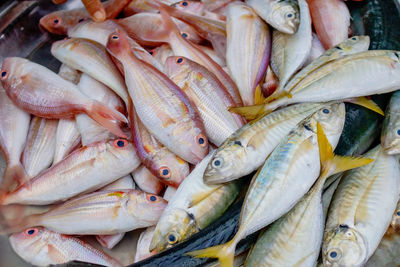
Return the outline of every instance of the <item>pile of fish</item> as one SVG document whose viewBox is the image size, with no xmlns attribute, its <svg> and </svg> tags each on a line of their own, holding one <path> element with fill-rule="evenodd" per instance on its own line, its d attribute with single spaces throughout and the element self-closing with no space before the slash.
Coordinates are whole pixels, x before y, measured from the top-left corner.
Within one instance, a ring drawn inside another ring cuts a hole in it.
<svg viewBox="0 0 400 267">
<path fill-rule="evenodd" d="M 1 207 L 0 234 L 10 234 L 10 245 L 20 257 L 33 265 L 46 266 L 75 260 L 109 266 L 122 266 L 119 262 L 80 237 L 93 235 L 103 247 L 111 249 L 119 243 L 126 232 L 142 228 L 135 258 L 136 262 L 181 243 L 213 222 L 242 194 L 246 193 L 237 232 L 233 239 L 225 244 L 190 252 L 189 256 L 218 258 L 222 266 L 233 266 L 236 245 L 248 235 L 264 229 L 245 258 L 244 266 L 316 266 L 318 262 L 324 266 L 381 266 L 377 262 L 400 247 L 400 169 L 396 154 L 400 153 L 400 93 L 394 93 L 386 113 L 381 142 L 361 157 L 341 156 L 333 154 L 345 124 L 345 102 L 361 105 L 383 115 L 383 111 L 367 96 L 400 90 L 400 52 L 388 50 L 369 50 L 369 36 L 349 36 L 350 14 L 343 0 L 205 0 L 201 1 L 145 0 L 123 1 L 110 0 L 104 3 L 106 20 L 94 22 L 85 9 L 57 11 L 42 17 L 40 25 L 52 34 L 69 36 L 52 44 L 51 54 L 62 63 L 58 73 L 24 58 L 8 57 L 3 60 L 0 73 L 0 144 L 7 166 L 1 185 Z M 44 212 L 22 216 L 32 205 L 47 207 Z M 253 173 L 249 187 L 243 177 Z"/>
</svg>

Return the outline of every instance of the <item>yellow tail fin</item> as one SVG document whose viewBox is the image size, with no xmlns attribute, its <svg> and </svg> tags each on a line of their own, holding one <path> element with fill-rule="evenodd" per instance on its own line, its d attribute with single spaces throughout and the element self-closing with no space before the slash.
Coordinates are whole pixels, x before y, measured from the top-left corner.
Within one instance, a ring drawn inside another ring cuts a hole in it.
<svg viewBox="0 0 400 267">
<path fill-rule="evenodd" d="M 321 165 L 321 176 L 328 176 L 348 170 L 360 167 L 371 163 L 374 159 L 366 158 L 358 158 L 354 157 L 344 156 L 335 155 L 331 146 L 321 126 L 318 121 L 317 126 L 317 135 L 319 150 Z"/>
<path fill-rule="evenodd" d="M 232 239 L 232 240 L 224 244 L 208 248 L 190 252 L 185 254 L 187 255 L 199 258 L 218 258 L 221 267 L 232 267 L 234 262 L 234 256 L 236 245 L 235 239 Z"/>
<path fill-rule="evenodd" d="M 249 121 L 257 118 L 266 112 L 264 110 L 264 105 L 252 105 L 254 106 L 235 107 L 230 107 L 229 110 L 231 112 L 238 114 L 242 116 L 247 120 Z"/>
<path fill-rule="evenodd" d="M 265 98 L 262 92 L 261 87 L 262 86 L 258 85 L 255 90 L 254 100 L 254 104 L 256 105 L 263 104 L 265 100 Z"/>
<path fill-rule="evenodd" d="M 345 101 L 348 102 L 364 107 L 373 111 L 383 116 L 384 116 L 384 112 L 373 100 L 369 99 L 366 97 L 360 97 L 356 98 L 352 98 Z"/>
</svg>

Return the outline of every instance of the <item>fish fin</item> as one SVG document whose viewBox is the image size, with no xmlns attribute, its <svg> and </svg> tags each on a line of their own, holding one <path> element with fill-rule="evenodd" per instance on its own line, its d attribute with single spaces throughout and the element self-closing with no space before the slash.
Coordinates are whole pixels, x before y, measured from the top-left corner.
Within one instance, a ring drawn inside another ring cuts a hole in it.
<svg viewBox="0 0 400 267">
<path fill-rule="evenodd" d="M 264 100 L 264 103 L 270 103 L 283 98 L 289 98 L 289 99 L 293 97 L 293 95 L 289 92 L 285 91 L 279 92 L 279 88 L 277 88 L 273 94 L 272 94 Z"/>
<path fill-rule="evenodd" d="M 115 120 L 124 122 L 128 122 L 125 116 L 118 112 L 109 108 L 103 104 L 94 100 L 93 99 L 93 104 L 87 109 L 87 113 L 90 117 L 101 125 L 106 128 L 112 133 L 119 137 L 128 138 L 125 134 L 121 129 L 119 125 Z"/>
<path fill-rule="evenodd" d="M 211 247 L 186 253 L 185 255 L 187 255 L 198 258 L 218 258 L 221 267 L 232 267 L 234 262 L 234 257 L 236 245 L 235 239 L 232 239 L 232 240 L 224 244 Z"/>
<path fill-rule="evenodd" d="M 332 147 L 327 138 L 319 122 L 317 122 L 317 138 L 318 142 L 321 165 L 321 176 L 325 176 L 327 177 L 337 173 L 344 172 L 344 171 L 360 167 L 371 163 L 374 159 L 366 158 L 334 155 Z"/>
<path fill-rule="evenodd" d="M 48 250 L 48 254 L 51 259 L 55 262 L 64 262 L 69 261 L 69 258 L 65 256 L 67 255 L 62 254 L 62 252 L 54 246 L 50 244 L 47 245 Z"/>
<path fill-rule="evenodd" d="M 27 216 L 21 218 L 19 217 L 15 219 L 7 219 L 4 215 L 4 211 L 2 208 L 1 212 L 0 227 L 0 235 L 4 235 L 22 231 L 30 227 L 39 226 L 40 224 L 40 220 L 41 214 L 35 214 Z M 16 207 L 12 207 L 12 209 L 18 208 L 24 206 L 14 206 Z"/>
<path fill-rule="evenodd" d="M 254 103 L 255 105 L 259 105 L 264 103 L 265 99 L 264 94 L 263 96 L 262 90 L 260 85 L 257 85 L 256 90 L 255 88 Z"/>
<path fill-rule="evenodd" d="M 373 100 L 366 97 L 359 97 L 355 98 L 352 98 L 344 101 L 348 102 L 364 107 L 373 111 L 383 116 L 384 116 L 384 112 Z"/>
<path fill-rule="evenodd" d="M 21 163 L 20 163 L 10 166 L 8 164 L 4 174 L 3 179 L 1 183 L 1 190 L 3 191 L 7 191 L 11 188 L 10 187 L 14 185 L 14 181 L 15 182 L 19 185 L 26 184 L 29 189 L 30 185 L 30 181 L 28 176 L 26 173 L 24 168 Z"/>
<path fill-rule="evenodd" d="M 247 121 L 252 120 L 257 118 L 265 112 L 264 107 L 265 106 L 263 103 L 262 105 L 258 105 L 239 107 L 230 107 L 229 110 L 230 112 L 243 116 Z"/>
</svg>

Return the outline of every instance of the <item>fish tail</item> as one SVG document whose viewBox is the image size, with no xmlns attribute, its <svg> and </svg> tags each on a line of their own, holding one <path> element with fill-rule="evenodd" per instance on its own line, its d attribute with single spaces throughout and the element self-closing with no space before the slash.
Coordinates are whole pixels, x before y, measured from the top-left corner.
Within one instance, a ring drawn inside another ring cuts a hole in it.
<svg viewBox="0 0 400 267">
<path fill-rule="evenodd" d="M 8 164 L 4 174 L 3 179 L 1 183 L 1 187 L 0 187 L 2 191 L 8 191 L 10 187 L 14 185 L 15 181 L 18 185 L 25 184 L 29 187 L 30 187 L 30 181 L 28 176 L 26 173 L 24 168 L 21 163 L 17 162 L 19 163 L 11 165 Z"/>
<path fill-rule="evenodd" d="M 254 104 L 256 105 L 263 104 L 265 100 L 265 97 L 264 96 L 260 85 L 259 85 L 255 88 L 254 99 Z"/>
<path fill-rule="evenodd" d="M 16 218 L 9 219 L 4 216 L 4 212 L 10 213 L 11 211 L 14 215 L 15 214 L 23 212 L 24 206 L 19 205 L 15 205 L 17 206 L 8 207 L 5 209 L 2 208 L 0 216 L 0 235 L 5 235 L 13 233 L 22 231 L 28 228 L 41 225 L 40 224 L 40 222 L 41 214 L 35 214 L 26 216 L 21 218 L 21 217 L 16 216 Z"/>
<path fill-rule="evenodd" d="M 112 133 L 119 137 L 128 138 L 125 134 L 121 129 L 119 125 L 116 121 L 128 122 L 125 116 L 120 113 L 117 111 L 111 109 L 97 101 L 93 101 L 92 105 L 87 109 L 87 113 L 90 117 L 101 125 L 106 128 Z"/>
<path fill-rule="evenodd" d="M 265 108 L 266 105 L 264 104 L 260 104 L 262 105 L 245 106 L 241 107 L 230 107 L 229 110 L 231 112 L 239 115 L 243 117 L 248 121 L 256 119 L 262 115 L 265 114 L 267 114 Z"/>
<path fill-rule="evenodd" d="M 335 155 L 331 146 L 321 126 L 318 121 L 317 126 L 317 135 L 319 150 L 321 165 L 321 174 L 320 176 L 324 177 L 328 177 L 334 174 L 342 172 L 369 164 L 373 161 L 373 159 L 367 158 L 344 156 Z"/>
<path fill-rule="evenodd" d="M 364 107 L 373 111 L 383 116 L 384 116 L 384 112 L 373 100 L 366 97 L 359 97 L 355 98 L 352 98 L 344 101 L 348 102 Z"/>
<path fill-rule="evenodd" d="M 192 256 L 198 258 L 218 258 L 221 267 L 232 267 L 234 262 L 234 258 L 236 245 L 237 242 L 236 242 L 235 238 L 230 241 L 224 244 L 211 247 L 186 253 L 186 255 Z"/>
</svg>

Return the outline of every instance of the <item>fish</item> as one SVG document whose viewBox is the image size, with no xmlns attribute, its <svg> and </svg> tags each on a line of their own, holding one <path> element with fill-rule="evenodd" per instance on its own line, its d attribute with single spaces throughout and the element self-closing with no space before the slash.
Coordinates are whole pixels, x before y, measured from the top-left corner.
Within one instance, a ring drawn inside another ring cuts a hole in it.
<svg viewBox="0 0 400 267">
<path fill-rule="evenodd" d="M 120 25 L 126 32 L 129 36 L 141 45 L 146 46 L 158 46 L 162 44 L 162 42 L 154 42 L 145 38 L 147 32 L 152 32 L 153 34 L 157 34 L 157 31 L 163 31 L 159 26 L 162 22 L 161 14 L 151 13 L 139 13 L 128 17 L 116 20 L 116 23 Z M 184 38 L 194 43 L 200 43 L 204 40 L 199 36 L 194 28 L 186 23 L 177 19 L 173 18 L 174 22 L 177 26 Z"/>
<path fill-rule="evenodd" d="M 124 68 L 125 80 L 137 114 L 142 122 L 152 135 L 172 152 L 184 160 L 195 165 L 208 154 L 208 143 L 203 124 L 197 112 L 193 107 L 189 100 L 179 87 L 172 82 L 168 77 L 152 66 L 137 58 L 130 49 L 127 37 L 123 32 L 118 31 L 110 36 L 107 46 L 108 51 L 121 62 Z"/>
<path fill-rule="evenodd" d="M 102 251 L 95 248 L 89 244 L 76 237 L 65 235 L 40 227 L 32 227 L 21 232 L 12 234 L 9 238 L 11 246 L 16 253 L 27 262 L 36 266 L 45 266 L 62 264 L 72 261 L 88 262 L 89 263 L 113 267 L 123 266 L 122 264 Z"/>
<path fill-rule="evenodd" d="M 125 16 L 130 16 L 139 13 L 144 12 L 148 12 L 157 13 L 158 11 L 157 7 L 152 3 L 154 1 L 150 0 L 134 0 L 136 1 L 131 1 L 131 2 L 123 11 Z M 173 4 L 178 1 L 174 0 L 160 0 L 161 2 L 166 4 L 169 5 Z"/>
<path fill-rule="evenodd" d="M 157 47 L 149 51 L 150 54 L 156 59 L 157 59 L 160 64 L 165 65 L 165 62 L 168 57 L 173 56 L 173 52 L 171 48 L 168 44 L 164 44 L 162 45 Z"/>
<path fill-rule="evenodd" d="M 26 172 L 29 177 L 32 178 L 39 174 L 41 172 L 46 169 L 52 164 L 54 156 L 56 142 L 56 137 L 58 122 L 57 120 L 49 120 L 42 118 L 37 117 L 33 117 L 31 121 L 28 135 L 23 154 L 22 162 Z"/>
<path fill-rule="evenodd" d="M 161 26 L 163 29 L 162 33 L 155 35 L 151 33 L 148 34 L 147 38 L 156 41 L 160 41 L 168 43 L 171 47 L 173 51 L 175 56 L 182 56 L 190 59 L 204 66 L 210 71 L 215 74 L 222 84 L 224 84 L 230 94 L 234 100 L 237 106 L 242 106 L 242 101 L 237 86 L 227 73 L 222 69 L 220 65 L 213 60 L 206 54 L 188 41 L 180 34 L 179 30 L 174 23 L 168 13 L 163 10 L 162 6 L 160 11 L 163 19 L 163 23 Z"/>
<path fill-rule="evenodd" d="M 104 46 L 96 42 L 87 39 L 77 38 L 71 38 L 54 42 L 52 45 L 51 50 L 52 55 L 62 62 L 70 67 L 81 71 L 87 74 L 93 78 L 104 84 L 114 91 L 126 104 L 128 107 L 129 98 L 123 78 L 114 64 L 111 58 L 108 54 Z"/>
<path fill-rule="evenodd" d="M 310 8 L 310 11 L 314 27 L 319 39 L 325 48 L 325 49 L 329 49 L 341 42 L 345 41 L 348 37 L 348 30 L 350 26 L 350 14 L 349 10 L 344 2 L 340 0 L 307 0 Z"/>
<path fill-rule="evenodd" d="M 221 216 L 234 200 L 239 193 L 239 183 L 234 182 L 224 185 L 206 185 L 202 180 L 202 176 L 207 165 L 212 155 L 212 151 L 210 154 L 199 163 L 191 173 L 183 182 L 174 195 L 169 201 L 167 206 L 157 224 L 150 246 L 150 251 L 162 251 L 189 238 L 189 237 L 203 229 Z"/>
<path fill-rule="evenodd" d="M 83 73 L 77 86 L 83 94 L 92 99 L 100 102 L 112 109 L 122 113 L 124 113 L 125 109 L 123 101 L 111 90 L 108 87 L 94 79 L 90 76 L 84 73 Z M 101 141 L 105 141 L 111 139 L 115 139 L 115 136 L 102 126 L 85 114 L 79 114 L 75 116 L 77 127 L 81 135 L 81 142 L 83 146 L 96 142 Z"/>
<path fill-rule="evenodd" d="M 229 4 L 228 10 L 227 23 L 227 47 L 226 56 L 228 69 L 231 76 L 237 85 L 244 105 L 254 105 L 255 95 L 256 88 L 259 84 L 265 73 L 268 65 L 271 51 L 271 36 L 268 25 L 255 13 L 253 9 L 242 3 Z"/>
<path fill-rule="evenodd" d="M 22 58 L 14 57 L 8 57 L 3 60 L 0 79 L 7 94 L 14 104 L 28 112 L 36 116 L 51 119 L 58 119 L 71 118 L 76 114 L 85 113 L 115 134 L 120 137 L 126 137 L 117 122 L 127 122 L 125 116 L 117 112 L 110 109 L 104 105 L 88 98 L 83 94 L 79 90 L 73 83 L 65 80 L 45 67 Z"/>
<path fill-rule="evenodd" d="M 24 168 L 20 160 L 28 134 L 31 116 L 28 113 L 14 105 L 12 101 L 10 100 L 2 86 L 0 84 L 0 122 L 1 120 L 0 129 L 0 149 L 3 155 L 3 157 L 6 163 L 6 167 L 1 184 L 1 189 L 7 191 L 9 187 L 15 181 L 21 184 L 29 181 L 29 177 L 26 173 Z"/>
<path fill-rule="evenodd" d="M 323 54 L 326 50 L 323 46 L 318 37 L 315 33 L 312 33 L 313 38 L 312 39 L 312 43 L 310 53 L 305 63 L 304 62 L 304 66 L 306 66 L 308 65 Z"/>
<path fill-rule="evenodd" d="M 381 143 L 387 154 L 391 155 L 395 155 L 400 153 L 400 122 L 399 118 L 400 114 L 399 104 L 400 98 L 400 90 L 393 93 L 386 111 L 386 115 L 383 123 L 381 137 Z"/>
<path fill-rule="evenodd" d="M 301 17 L 297 1 L 289 0 L 246 0 L 245 3 L 255 10 L 256 13 L 266 22 L 274 28 L 279 31 L 283 33 L 289 34 L 293 34 L 297 32 L 300 22 L 300 17 Z"/>
<path fill-rule="evenodd" d="M 238 231 L 230 241 L 224 244 L 187 253 L 187 255 L 197 257 L 217 258 L 222 266 L 232 266 L 236 246 L 238 242 L 247 236 L 263 228 L 278 219 L 290 210 L 307 192 L 318 178 L 320 173 L 320 163 L 317 133 L 317 122 L 322 126 L 330 144 L 335 148 L 341 135 L 345 119 L 345 107 L 343 103 L 335 103 L 324 107 L 299 123 L 279 144 L 254 176 L 247 192 L 241 212 Z M 282 199 L 282 192 L 286 193 Z M 303 179 L 298 179 L 299 175 Z"/>
<path fill-rule="evenodd" d="M 134 111 L 134 119 L 131 127 L 133 139 L 138 156 L 144 166 L 157 178 L 164 184 L 177 188 L 183 180 L 189 173 L 189 164 L 174 154 L 167 148 L 160 143 L 155 137 L 150 134 L 138 117 Z"/>
<path fill-rule="evenodd" d="M 279 86 L 275 94 L 280 93 L 290 79 L 304 64 L 310 53 L 312 45 L 312 35 L 311 18 L 306 0 L 299 0 L 300 16 L 300 23 L 297 32 L 293 34 L 289 34 L 283 33 L 277 30 L 273 31 L 272 41 L 271 62 L 271 67 L 274 72 L 279 78 Z"/>
<path fill-rule="evenodd" d="M 121 178 L 120 178 L 112 183 L 98 190 L 99 191 L 115 190 L 124 189 L 135 189 L 135 184 L 133 181 L 132 177 L 128 174 L 128 175 Z M 96 236 L 96 240 L 104 247 L 108 249 L 111 249 L 117 245 L 123 238 L 125 234 L 126 233 L 117 233 L 119 234 L 109 235 L 98 235 Z"/>
<path fill-rule="evenodd" d="M 214 74 L 201 65 L 187 58 L 179 56 L 167 58 L 165 66 L 166 73 L 175 84 L 177 84 L 196 106 L 203 121 L 208 139 L 218 147 L 234 132 L 244 125 L 245 121 L 239 116 L 235 116 L 226 109 L 235 104 L 224 85 L 220 82 Z"/>
<path fill-rule="evenodd" d="M 53 12 L 44 16 L 40 19 L 39 24 L 51 33 L 59 35 L 66 35 L 69 29 L 73 27 L 79 23 L 90 18 L 89 14 L 85 8 L 77 8 L 79 9 L 65 10 L 61 10 Z M 103 4 L 105 9 L 107 19 L 111 19 L 116 17 L 125 6 L 132 1 L 128 0 L 110 0 Z"/>
<path fill-rule="evenodd" d="M 380 241 L 391 222 L 399 196 L 400 182 L 400 172 L 397 159 L 393 156 L 387 155 L 384 151 L 380 144 L 378 145 L 363 156 L 374 159 L 374 162 L 366 166 L 347 172 L 343 177 L 336 191 L 330 207 L 323 239 L 322 256 L 324 266 L 363 266 L 374 252 L 378 246 Z"/>
<path fill-rule="evenodd" d="M 134 189 L 130 190 L 116 190 L 96 192 L 77 197 L 55 206 L 45 213 L 30 215 L 26 217 L 17 219 L 17 221 L 12 220 L 3 222 L 3 227 L 0 233 L 15 233 L 31 227 L 41 226 L 61 234 L 76 235 L 108 235 L 128 232 L 136 229 L 155 225 L 166 205 L 166 201 L 158 196 Z"/>
<path fill-rule="evenodd" d="M 325 222 L 322 200 L 322 193 L 326 179 L 330 176 L 347 170 L 357 168 L 371 163 L 374 160 L 366 158 L 357 158 L 335 155 L 329 142 L 323 131 L 321 125 L 317 122 L 317 135 L 321 165 L 321 172 L 318 179 L 308 193 L 285 215 L 275 222 L 261 234 L 254 246 L 247 257 L 245 266 L 316 266 L 322 242 Z M 299 244 L 307 244 L 307 246 L 299 246 Z"/>
<path fill-rule="evenodd" d="M 138 238 L 137 248 L 135 256 L 134 263 L 138 262 L 145 259 L 157 254 L 157 252 L 156 251 L 150 252 L 149 249 L 150 244 L 155 228 L 154 226 L 146 228 L 140 235 L 139 240 Z"/>
<path fill-rule="evenodd" d="M 400 260 L 398 252 L 400 247 L 400 231 L 396 230 L 389 226 L 378 247 L 375 251 L 373 255 L 369 258 L 365 266 L 367 267 L 384 266 L 399 266 Z"/>
<path fill-rule="evenodd" d="M 305 102 L 325 102 L 333 100 L 338 100 L 391 92 L 399 89 L 400 75 L 399 52 L 390 50 L 372 50 L 345 56 L 318 68 L 299 82 L 285 95 L 270 103 L 245 107 L 237 107 L 229 109 L 233 112 L 246 117 L 246 119 L 253 119 L 261 114 L 268 113 L 277 108 L 291 104 Z M 369 72 L 371 75 L 364 75 Z M 353 81 L 360 81 L 356 83 Z"/>
<path fill-rule="evenodd" d="M 177 189 L 175 187 L 169 186 L 168 186 L 165 191 L 163 197 L 166 201 L 170 201 L 170 200 L 175 193 L 176 193 Z"/>
<path fill-rule="evenodd" d="M 99 142 L 88 145 L 76 150 L 60 162 L 35 177 L 31 181 L 31 189 L 21 186 L 14 191 L 7 194 L 0 199 L 0 203 L 4 205 L 17 203 L 21 204 L 40 205 L 50 204 L 66 200 L 81 193 L 91 192 L 104 186 L 131 172 L 140 165 L 133 144 L 124 139 L 117 139 L 104 142 Z"/>
<path fill-rule="evenodd" d="M 151 193 L 154 194 L 160 194 L 160 193 L 164 188 L 164 184 L 147 169 L 144 165 L 140 165 L 132 174 L 134 180 L 136 184 L 139 188 L 145 192 Z"/>
</svg>

